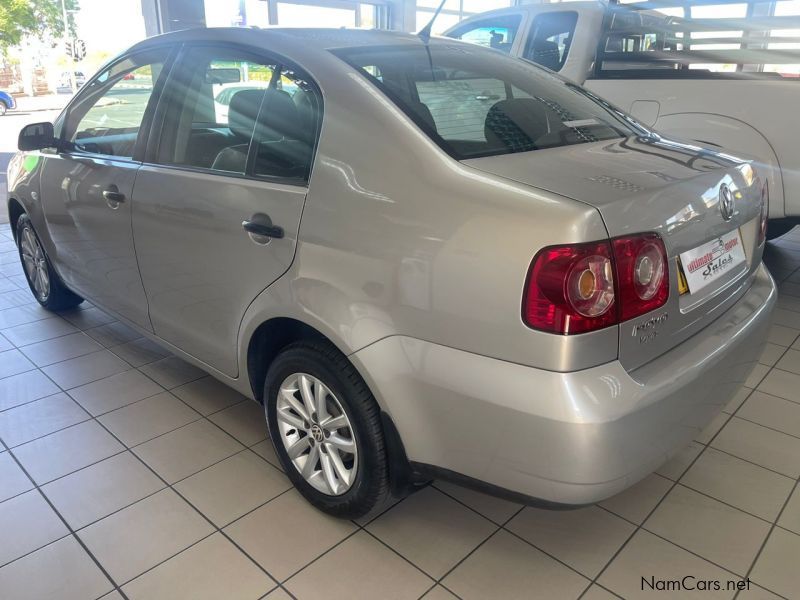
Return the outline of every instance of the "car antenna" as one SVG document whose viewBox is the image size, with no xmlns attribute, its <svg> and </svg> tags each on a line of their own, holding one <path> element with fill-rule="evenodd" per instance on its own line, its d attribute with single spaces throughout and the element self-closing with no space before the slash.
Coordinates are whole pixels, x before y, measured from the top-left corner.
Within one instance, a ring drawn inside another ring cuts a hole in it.
<svg viewBox="0 0 800 600">
<path fill-rule="evenodd" d="M 432 27 L 434 22 L 442 10 L 446 0 L 441 0 L 441 1 L 429 22 L 417 33 L 417 36 L 427 45 L 430 39 Z"/>
</svg>

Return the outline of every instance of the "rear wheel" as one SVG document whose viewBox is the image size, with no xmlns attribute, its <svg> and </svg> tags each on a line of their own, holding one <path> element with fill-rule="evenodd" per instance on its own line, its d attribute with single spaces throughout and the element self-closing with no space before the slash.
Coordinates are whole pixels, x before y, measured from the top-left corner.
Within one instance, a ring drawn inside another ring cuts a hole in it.
<svg viewBox="0 0 800 600">
<path fill-rule="evenodd" d="M 316 507 L 334 516 L 352 518 L 364 515 L 384 501 L 389 492 L 387 459 L 378 405 L 362 378 L 344 355 L 328 344 L 317 342 L 301 342 L 289 346 L 274 360 L 267 374 L 264 393 L 266 414 L 271 437 L 277 454 L 289 478 L 304 497 Z"/>
<path fill-rule="evenodd" d="M 39 239 L 28 216 L 24 214 L 18 218 L 16 226 L 16 236 L 19 253 L 25 275 L 33 295 L 42 306 L 53 311 L 62 310 L 74 307 L 84 300 L 66 288 L 53 269 L 46 255 Z"/>
</svg>

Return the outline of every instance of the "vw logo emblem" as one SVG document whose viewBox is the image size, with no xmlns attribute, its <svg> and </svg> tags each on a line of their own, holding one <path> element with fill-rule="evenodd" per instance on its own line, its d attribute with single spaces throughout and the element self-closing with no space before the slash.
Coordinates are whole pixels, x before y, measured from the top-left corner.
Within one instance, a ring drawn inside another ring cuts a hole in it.
<svg viewBox="0 0 800 600">
<path fill-rule="evenodd" d="M 720 212 L 725 221 L 729 221 L 733 217 L 734 211 L 734 199 L 733 194 L 728 186 L 724 183 L 720 186 L 719 199 Z"/>
</svg>

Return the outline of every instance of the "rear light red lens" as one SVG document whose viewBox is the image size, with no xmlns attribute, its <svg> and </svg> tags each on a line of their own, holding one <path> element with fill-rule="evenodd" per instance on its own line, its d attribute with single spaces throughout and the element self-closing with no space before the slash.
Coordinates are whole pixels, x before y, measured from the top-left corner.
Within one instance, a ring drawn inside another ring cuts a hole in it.
<svg viewBox="0 0 800 600">
<path fill-rule="evenodd" d="M 669 295 L 667 256 L 663 242 L 657 234 L 651 233 L 612 239 L 619 292 L 619 322 L 625 321 L 656 309 L 665 304 Z"/>
<path fill-rule="evenodd" d="M 665 304 L 669 295 L 668 267 L 666 250 L 660 237 L 654 233 L 621 237 L 608 241 L 549 247 L 540 251 L 531 264 L 523 298 L 523 321 L 532 328 L 553 333 L 566 334 L 584 333 L 613 325 L 656 309 Z"/>
<path fill-rule="evenodd" d="M 765 242 L 767 233 L 769 210 L 769 197 L 768 182 L 765 180 L 761 193 L 761 200 L 762 202 L 760 220 L 759 245 Z"/>
<path fill-rule="evenodd" d="M 617 322 L 614 309 L 613 271 L 611 261 L 611 245 L 607 242 L 589 243 L 545 248 L 536 255 L 531 266 L 523 300 L 523 319 L 532 328 L 554 333 L 569 334 L 581 333 L 608 326 Z"/>
</svg>

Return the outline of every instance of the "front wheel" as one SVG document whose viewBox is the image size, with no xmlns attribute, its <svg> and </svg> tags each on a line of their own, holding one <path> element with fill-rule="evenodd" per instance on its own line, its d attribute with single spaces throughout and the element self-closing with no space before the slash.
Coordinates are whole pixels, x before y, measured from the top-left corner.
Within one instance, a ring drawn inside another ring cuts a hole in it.
<svg viewBox="0 0 800 600">
<path fill-rule="evenodd" d="M 16 226 L 16 236 L 20 258 L 27 281 L 32 292 L 37 301 L 44 307 L 53 311 L 63 310 L 74 307 L 81 303 L 83 299 L 72 292 L 63 284 L 50 263 L 39 239 L 28 216 L 24 214 L 18 218 Z"/>
<path fill-rule="evenodd" d="M 330 345 L 318 342 L 300 342 L 289 346 L 274 360 L 267 374 L 264 393 L 267 422 L 276 452 L 289 478 L 304 497 L 316 507 L 334 516 L 352 518 L 366 514 L 385 500 L 389 492 L 388 466 L 379 408 L 366 384 L 346 357 Z"/>
</svg>

